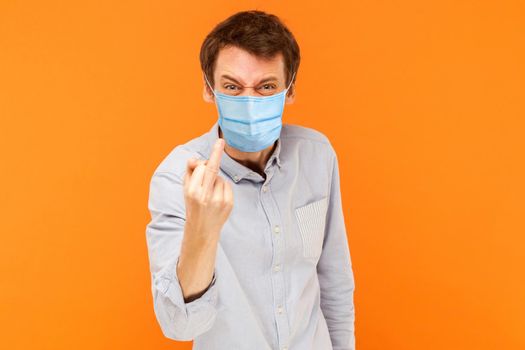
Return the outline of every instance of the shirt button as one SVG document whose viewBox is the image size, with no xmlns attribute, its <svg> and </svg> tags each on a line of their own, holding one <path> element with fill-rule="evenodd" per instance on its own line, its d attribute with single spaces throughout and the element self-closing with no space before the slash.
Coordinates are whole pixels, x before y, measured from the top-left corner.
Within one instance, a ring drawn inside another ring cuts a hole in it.
<svg viewBox="0 0 525 350">
<path fill-rule="evenodd" d="M 279 264 L 274 266 L 274 271 L 280 271 L 280 267 L 281 268 Z"/>
<path fill-rule="evenodd" d="M 235 180 L 233 181 L 238 181 L 239 179 L 240 178 L 236 175 L 234 175 L 233 179 Z"/>
<path fill-rule="evenodd" d="M 265 185 L 263 185 L 262 190 L 263 188 L 263 192 L 267 192 L 267 186 Z"/>
<path fill-rule="evenodd" d="M 274 227 L 274 231 L 277 235 L 280 231 L 280 229 L 279 225 L 277 225 Z"/>
<path fill-rule="evenodd" d="M 277 311 L 280 315 L 281 313 L 282 315 L 283 309 L 280 305 L 277 309 Z"/>
</svg>

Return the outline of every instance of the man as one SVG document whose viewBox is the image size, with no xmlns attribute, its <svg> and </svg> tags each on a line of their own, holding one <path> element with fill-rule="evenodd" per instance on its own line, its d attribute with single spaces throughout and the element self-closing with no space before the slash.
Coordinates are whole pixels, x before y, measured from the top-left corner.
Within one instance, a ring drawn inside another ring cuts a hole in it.
<svg viewBox="0 0 525 350">
<path fill-rule="evenodd" d="M 203 74 L 203 100 L 217 105 L 219 118 L 207 133 L 175 147 L 156 169 L 151 179 L 149 203 L 151 218 L 146 231 L 150 263 L 154 310 L 164 336 L 177 340 L 194 340 L 194 349 L 307 350 L 355 350 L 353 297 L 354 280 L 342 208 L 337 157 L 327 137 L 314 129 L 282 123 L 283 106 L 293 102 L 295 94 L 294 83 L 300 59 L 299 48 L 292 34 L 276 16 L 259 11 L 246 11 L 235 14 L 215 27 L 202 44 L 200 57 Z"/>
</svg>

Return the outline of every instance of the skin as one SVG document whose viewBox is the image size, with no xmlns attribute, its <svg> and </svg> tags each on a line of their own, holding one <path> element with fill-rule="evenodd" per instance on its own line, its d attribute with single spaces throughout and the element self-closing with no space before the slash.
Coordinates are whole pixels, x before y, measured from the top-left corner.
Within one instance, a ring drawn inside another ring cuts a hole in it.
<svg viewBox="0 0 525 350">
<path fill-rule="evenodd" d="M 220 137 L 215 144 L 208 160 L 198 160 L 190 158 L 187 163 L 187 167 L 183 183 L 186 208 L 186 218 L 180 256 L 176 269 L 185 302 L 189 302 L 201 296 L 205 291 L 212 281 L 215 264 L 216 253 L 221 230 L 233 207 L 233 193 L 230 183 L 218 175 L 221 158 L 225 142 Z"/>
<path fill-rule="evenodd" d="M 209 160 L 188 159 L 184 182 L 184 196 L 186 207 L 186 219 L 180 255 L 176 269 L 185 302 L 188 303 L 202 296 L 207 290 L 212 280 L 215 267 L 216 253 L 222 227 L 230 215 L 234 203 L 233 192 L 230 182 L 218 175 L 222 153 L 226 152 L 230 157 L 265 177 L 264 167 L 275 148 L 276 142 L 271 146 L 258 152 L 244 152 L 227 145 L 219 127 L 219 137 L 214 145 Z M 214 89 L 228 94 L 260 96 L 259 89 L 274 89 L 275 94 L 285 89 L 286 81 L 284 61 L 281 53 L 270 59 L 262 59 L 236 47 L 225 47 L 219 51 L 214 74 Z M 204 79 L 203 97 L 206 102 L 215 103 L 213 93 Z M 289 104 L 294 102 L 295 90 L 293 84 L 287 94 L 285 103 Z"/>
</svg>

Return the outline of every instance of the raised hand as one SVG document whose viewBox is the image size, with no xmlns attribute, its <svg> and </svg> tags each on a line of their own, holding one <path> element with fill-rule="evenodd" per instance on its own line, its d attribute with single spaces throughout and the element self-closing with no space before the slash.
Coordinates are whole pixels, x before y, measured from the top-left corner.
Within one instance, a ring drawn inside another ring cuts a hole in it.
<svg viewBox="0 0 525 350">
<path fill-rule="evenodd" d="M 193 238 L 203 242 L 217 241 L 222 228 L 229 216 L 233 207 L 233 192 L 230 183 L 218 175 L 220 166 L 220 162 L 224 148 L 224 139 L 218 138 L 212 149 L 209 160 L 197 160 L 192 158 L 188 160 L 186 172 L 184 179 L 184 194 L 186 206 L 186 234 L 191 234 Z"/>
</svg>

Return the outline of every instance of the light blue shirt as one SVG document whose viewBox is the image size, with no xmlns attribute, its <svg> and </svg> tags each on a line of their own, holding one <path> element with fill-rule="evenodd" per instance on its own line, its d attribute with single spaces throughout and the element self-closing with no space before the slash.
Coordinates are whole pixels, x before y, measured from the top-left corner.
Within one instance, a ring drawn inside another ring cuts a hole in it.
<svg viewBox="0 0 525 350">
<path fill-rule="evenodd" d="M 150 267 L 154 312 L 164 335 L 173 340 L 193 340 L 194 350 L 355 350 L 354 321 L 354 278 L 343 213 L 337 156 L 327 137 L 319 131 L 298 125 L 284 124 L 275 149 L 265 167 L 266 178 L 230 157 L 225 151 L 222 155 L 219 175 L 232 184 L 234 203 L 233 209 L 220 234 L 213 279 L 203 295 L 185 304 L 176 272 L 176 265 L 180 253 L 185 221 L 185 204 L 182 184 L 188 159 L 193 156 L 208 160 L 211 148 L 218 137 L 218 122 L 208 132 L 174 148 L 157 167 L 151 178 L 148 207 L 152 216 L 146 230 Z"/>
</svg>

